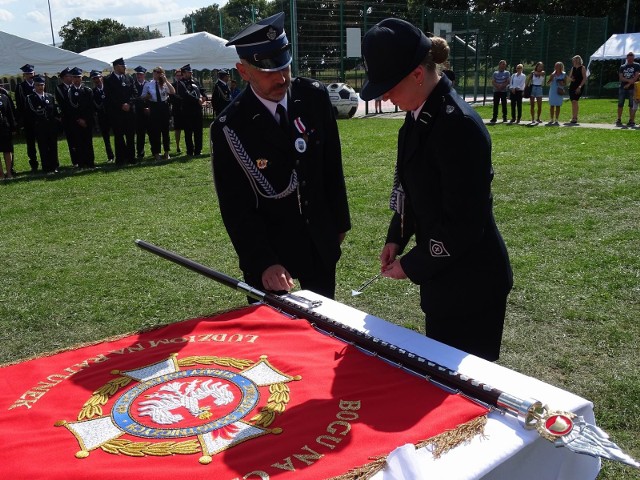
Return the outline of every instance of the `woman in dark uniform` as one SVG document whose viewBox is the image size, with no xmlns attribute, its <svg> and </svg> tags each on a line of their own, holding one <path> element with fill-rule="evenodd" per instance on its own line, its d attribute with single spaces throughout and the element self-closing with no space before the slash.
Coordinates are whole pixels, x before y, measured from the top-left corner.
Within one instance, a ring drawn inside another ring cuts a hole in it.
<svg viewBox="0 0 640 480">
<path fill-rule="evenodd" d="M 360 96 L 366 101 L 381 95 L 408 113 L 399 134 L 396 173 L 391 203 L 394 212 L 380 257 L 383 276 L 398 279 L 408 278 L 420 286 L 422 309 L 426 315 L 426 334 L 434 339 L 491 361 L 499 357 L 507 296 L 512 286 L 512 273 L 505 245 L 496 226 L 492 211 L 491 181 L 493 177 L 490 137 L 480 117 L 452 88 L 450 80 L 439 72 L 440 65 L 447 60 L 449 48 L 445 40 L 438 37 L 429 38 L 416 27 L 400 19 L 386 19 L 376 25 L 364 36 L 363 50 L 368 77 Z M 416 245 L 399 258 L 410 239 L 415 236 Z"/>
</svg>

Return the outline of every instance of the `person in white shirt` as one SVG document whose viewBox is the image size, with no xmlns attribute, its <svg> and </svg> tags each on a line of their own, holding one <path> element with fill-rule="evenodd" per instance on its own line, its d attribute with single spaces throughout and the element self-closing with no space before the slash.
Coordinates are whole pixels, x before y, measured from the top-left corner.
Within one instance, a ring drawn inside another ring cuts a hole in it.
<svg viewBox="0 0 640 480">
<path fill-rule="evenodd" d="M 170 139 L 169 135 L 170 117 L 169 95 L 175 95 L 175 89 L 171 83 L 167 80 L 164 69 L 159 66 L 153 69 L 153 79 L 144 85 L 141 96 L 148 104 L 150 109 L 149 126 L 149 136 L 152 154 L 157 161 L 161 159 L 160 153 L 161 139 L 164 152 L 164 159 L 169 161 Z"/>
<path fill-rule="evenodd" d="M 510 77 L 510 83 L 509 87 L 510 91 L 511 113 L 511 118 L 510 122 L 520 123 L 522 114 L 522 104 L 523 94 L 525 87 L 526 76 L 523 73 L 523 65 L 519 63 L 516 67 L 516 73 Z M 517 111 L 517 118 L 516 115 L 516 109 Z"/>
</svg>

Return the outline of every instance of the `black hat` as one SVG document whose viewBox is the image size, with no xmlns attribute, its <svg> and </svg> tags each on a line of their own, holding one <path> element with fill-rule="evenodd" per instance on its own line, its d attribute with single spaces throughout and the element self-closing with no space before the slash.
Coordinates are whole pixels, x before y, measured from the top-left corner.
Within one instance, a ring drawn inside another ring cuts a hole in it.
<svg viewBox="0 0 640 480">
<path fill-rule="evenodd" d="M 82 69 L 78 68 L 79 67 L 75 67 L 71 69 L 70 68 L 69 73 L 70 75 L 76 77 L 80 76 L 81 77 L 83 72 Z"/>
<path fill-rule="evenodd" d="M 146 73 L 147 69 L 141 66 L 138 66 L 134 68 L 134 71 L 137 73 Z"/>
<path fill-rule="evenodd" d="M 102 77 L 102 72 L 98 70 L 91 70 L 90 74 L 90 78 L 94 79 L 92 78 Z"/>
<path fill-rule="evenodd" d="M 221 78 L 225 76 L 229 76 L 230 75 L 228 71 L 229 70 L 224 69 L 220 69 L 218 72 L 218 78 Z"/>
<path fill-rule="evenodd" d="M 36 75 L 33 79 L 34 84 L 45 84 L 45 82 L 44 78 L 39 75 Z"/>
<path fill-rule="evenodd" d="M 180 68 L 181 71 L 184 72 L 186 71 L 191 72 L 192 70 L 190 64 L 187 64 Z"/>
<path fill-rule="evenodd" d="M 366 101 L 371 100 L 384 94 L 395 86 L 421 63 L 431 48 L 431 40 L 418 28 L 406 21 L 394 18 L 388 18 L 375 25 L 365 34 L 362 45 L 362 52 L 368 77 L 360 93 L 360 97 Z"/>
<path fill-rule="evenodd" d="M 60 73 L 60 77 L 63 77 L 70 74 L 70 68 L 66 67 Z"/>
<path fill-rule="evenodd" d="M 35 68 L 34 66 L 29 64 L 25 64 L 24 66 L 20 67 L 20 70 L 24 73 L 28 73 L 33 74 L 35 70 Z"/>
<path fill-rule="evenodd" d="M 262 71 L 280 71 L 290 65 L 292 58 L 290 51 L 291 46 L 284 30 L 284 11 L 274 15 L 249 26 L 233 37 L 225 46 L 235 46 L 238 56 Z"/>
<path fill-rule="evenodd" d="M 119 65 L 126 66 L 126 64 L 123 58 L 121 58 L 114 60 L 112 63 L 113 66 Z"/>
</svg>

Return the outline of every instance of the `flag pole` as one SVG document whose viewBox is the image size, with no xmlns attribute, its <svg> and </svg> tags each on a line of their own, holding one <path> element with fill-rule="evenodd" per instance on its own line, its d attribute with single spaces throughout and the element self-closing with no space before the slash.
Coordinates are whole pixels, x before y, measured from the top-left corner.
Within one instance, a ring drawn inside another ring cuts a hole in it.
<svg viewBox="0 0 640 480">
<path fill-rule="evenodd" d="M 517 417 L 525 429 L 534 430 L 557 447 L 568 447 L 572 452 L 613 460 L 640 469 L 640 463 L 621 450 L 602 429 L 585 421 L 583 417 L 570 412 L 552 410 L 537 399 L 522 399 L 434 362 L 414 353 L 313 311 L 314 305 L 308 306 L 299 303 L 299 297 L 292 299 L 287 295 L 277 295 L 261 291 L 241 281 L 175 253 L 142 240 L 135 240 L 137 246 L 216 281 L 228 287 L 241 291 L 248 296 L 290 315 L 307 320 L 318 329 L 333 335 L 341 340 L 371 352 L 408 370 L 484 404 L 495 410 Z"/>
</svg>

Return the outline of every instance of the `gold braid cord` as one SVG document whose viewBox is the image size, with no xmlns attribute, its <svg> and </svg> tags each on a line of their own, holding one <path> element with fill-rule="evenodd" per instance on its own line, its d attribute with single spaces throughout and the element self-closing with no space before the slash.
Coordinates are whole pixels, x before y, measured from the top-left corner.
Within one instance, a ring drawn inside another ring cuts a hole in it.
<svg viewBox="0 0 640 480">
<path fill-rule="evenodd" d="M 459 426 L 452 430 L 448 430 L 429 439 L 421 441 L 415 444 L 416 448 L 420 448 L 431 445 L 433 457 L 438 458 L 448 451 L 470 440 L 477 435 L 482 435 L 487 421 L 487 416 L 481 416 Z M 334 477 L 328 480 L 360 480 L 367 479 L 372 477 L 386 466 L 386 460 L 387 456 L 380 456 L 378 457 L 372 457 L 372 462 L 349 471 L 344 474 Z"/>
</svg>

